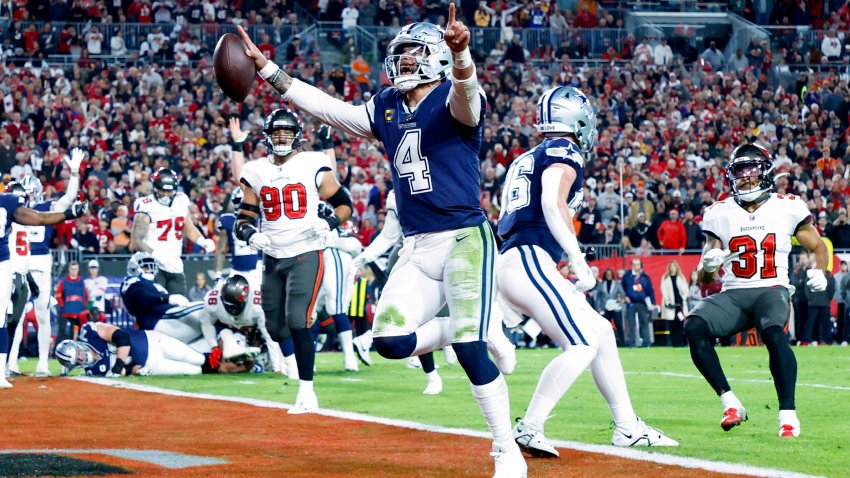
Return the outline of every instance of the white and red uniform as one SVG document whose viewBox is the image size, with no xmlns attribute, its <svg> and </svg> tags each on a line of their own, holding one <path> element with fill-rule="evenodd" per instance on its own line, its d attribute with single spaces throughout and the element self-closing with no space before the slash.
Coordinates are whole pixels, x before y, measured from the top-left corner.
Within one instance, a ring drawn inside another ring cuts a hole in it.
<svg viewBox="0 0 850 478">
<path fill-rule="evenodd" d="M 189 212 L 190 200 L 185 194 L 177 192 L 174 196 L 170 206 L 165 206 L 159 203 L 152 194 L 136 200 L 134 208 L 136 214 L 142 213 L 148 215 L 151 220 L 150 228 L 143 242 L 153 250 L 152 255 L 157 259 L 160 268 L 166 272 L 177 274 L 183 273 L 183 263 L 181 257 L 183 242 L 183 232 L 186 219 Z"/>
</svg>

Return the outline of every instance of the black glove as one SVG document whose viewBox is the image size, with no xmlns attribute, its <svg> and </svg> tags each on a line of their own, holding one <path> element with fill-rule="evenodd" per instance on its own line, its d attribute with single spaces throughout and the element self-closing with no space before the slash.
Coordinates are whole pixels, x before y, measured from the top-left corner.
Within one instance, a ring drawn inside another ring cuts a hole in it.
<svg viewBox="0 0 850 478">
<path fill-rule="evenodd" d="M 88 201 L 82 200 L 84 201 L 77 200 L 64 212 L 66 220 L 74 219 L 81 217 L 87 213 L 89 204 L 88 205 Z"/>
<path fill-rule="evenodd" d="M 332 130 L 329 125 L 323 124 L 319 128 L 316 132 L 316 137 L 322 149 L 322 150 L 329 149 L 333 149 L 334 145 L 333 141 Z"/>
<path fill-rule="evenodd" d="M 29 289 L 30 289 L 30 293 L 33 298 L 37 298 L 40 294 L 40 290 L 35 280 L 29 271 L 26 275 L 26 279 Z"/>
</svg>

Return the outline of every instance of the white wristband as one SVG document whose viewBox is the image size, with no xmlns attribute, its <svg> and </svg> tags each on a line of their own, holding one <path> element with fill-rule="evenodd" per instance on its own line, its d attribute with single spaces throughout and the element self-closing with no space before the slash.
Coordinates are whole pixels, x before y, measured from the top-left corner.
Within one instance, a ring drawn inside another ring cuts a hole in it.
<svg viewBox="0 0 850 478">
<path fill-rule="evenodd" d="M 473 65 L 473 61 L 469 49 L 465 48 L 462 52 L 453 54 L 453 64 L 454 68 L 461 69 L 465 69 Z"/>
<path fill-rule="evenodd" d="M 259 76 L 266 80 L 276 73 L 280 69 L 273 61 L 269 61 L 262 69 L 258 71 Z"/>
</svg>

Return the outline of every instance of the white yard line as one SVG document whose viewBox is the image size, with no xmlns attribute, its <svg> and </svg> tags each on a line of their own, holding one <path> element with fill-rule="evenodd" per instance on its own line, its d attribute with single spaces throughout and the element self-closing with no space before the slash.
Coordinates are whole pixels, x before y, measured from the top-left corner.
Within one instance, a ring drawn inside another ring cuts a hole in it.
<svg viewBox="0 0 850 478">
<path fill-rule="evenodd" d="M 556 447 L 650 462 L 723 473 L 775 478 L 814 478 L 815 476 L 795 472 L 724 462 L 717 462 L 694 458 L 648 452 L 632 448 L 622 448 L 611 446 L 561 440 L 550 440 Z M 288 410 L 292 405 L 271 401 L 251 398 L 222 396 L 211 394 L 186 392 L 111 379 L 77 376 L 70 379 L 101 385 L 138 391 L 190 398 L 230 402 L 265 408 Z M 443 427 L 405 420 L 392 419 L 350 412 L 326 409 L 320 409 L 317 414 L 341 419 L 352 420 L 423 431 L 489 439 L 490 433 L 475 430 Z"/>
<path fill-rule="evenodd" d="M 653 375 L 671 377 L 705 380 L 702 376 L 693 374 L 670 372 L 631 371 L 625 373 L 628 375 Z M 841 386 L 811 383 L 797 383 L 796 387 L 804 387 L 826 389 L 844 391 L 850 391 L 850 386 Z M 753 379 L 731 378 L 726 379 L 731 382 L 758 383 L 767 383 L 772 384 L 774 380 L 766 379 Z"/>
</svg>

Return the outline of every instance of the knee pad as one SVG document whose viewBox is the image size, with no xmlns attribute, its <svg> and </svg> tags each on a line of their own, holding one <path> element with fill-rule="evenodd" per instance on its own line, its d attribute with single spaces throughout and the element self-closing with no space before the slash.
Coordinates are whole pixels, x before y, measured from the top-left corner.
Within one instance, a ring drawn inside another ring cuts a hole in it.
<svg viewBox="0 0 850 478">
<path fill-rule="evenodd" d="M 498 377 L 500 372 L 496 366 L 490 359 L 487 350 L 486 343 L 482 341 L 474 341 L 476 342 L 453 343 L 452 347 L 456 354 L 459 362 L 473 385 L 484 385 L 490 383 Z"/>
<path fill-rule="evenodd" d="M 683 330 L 685 334 L 690 341 L 701 341 L 710 340 L 710 331 L 707 322 L 702 318 L 698 316 L 689 316 L 685 321 L 683 325 Z"/>
<path fill-rule="evenodd" d="M 382 357 L 390 359 L 400 359 L 410 357 L 416 346 L 416 337 L 415 332 L 404 336 L 378 337 L 374 338 L 375 349 Z"/>
</svg>

